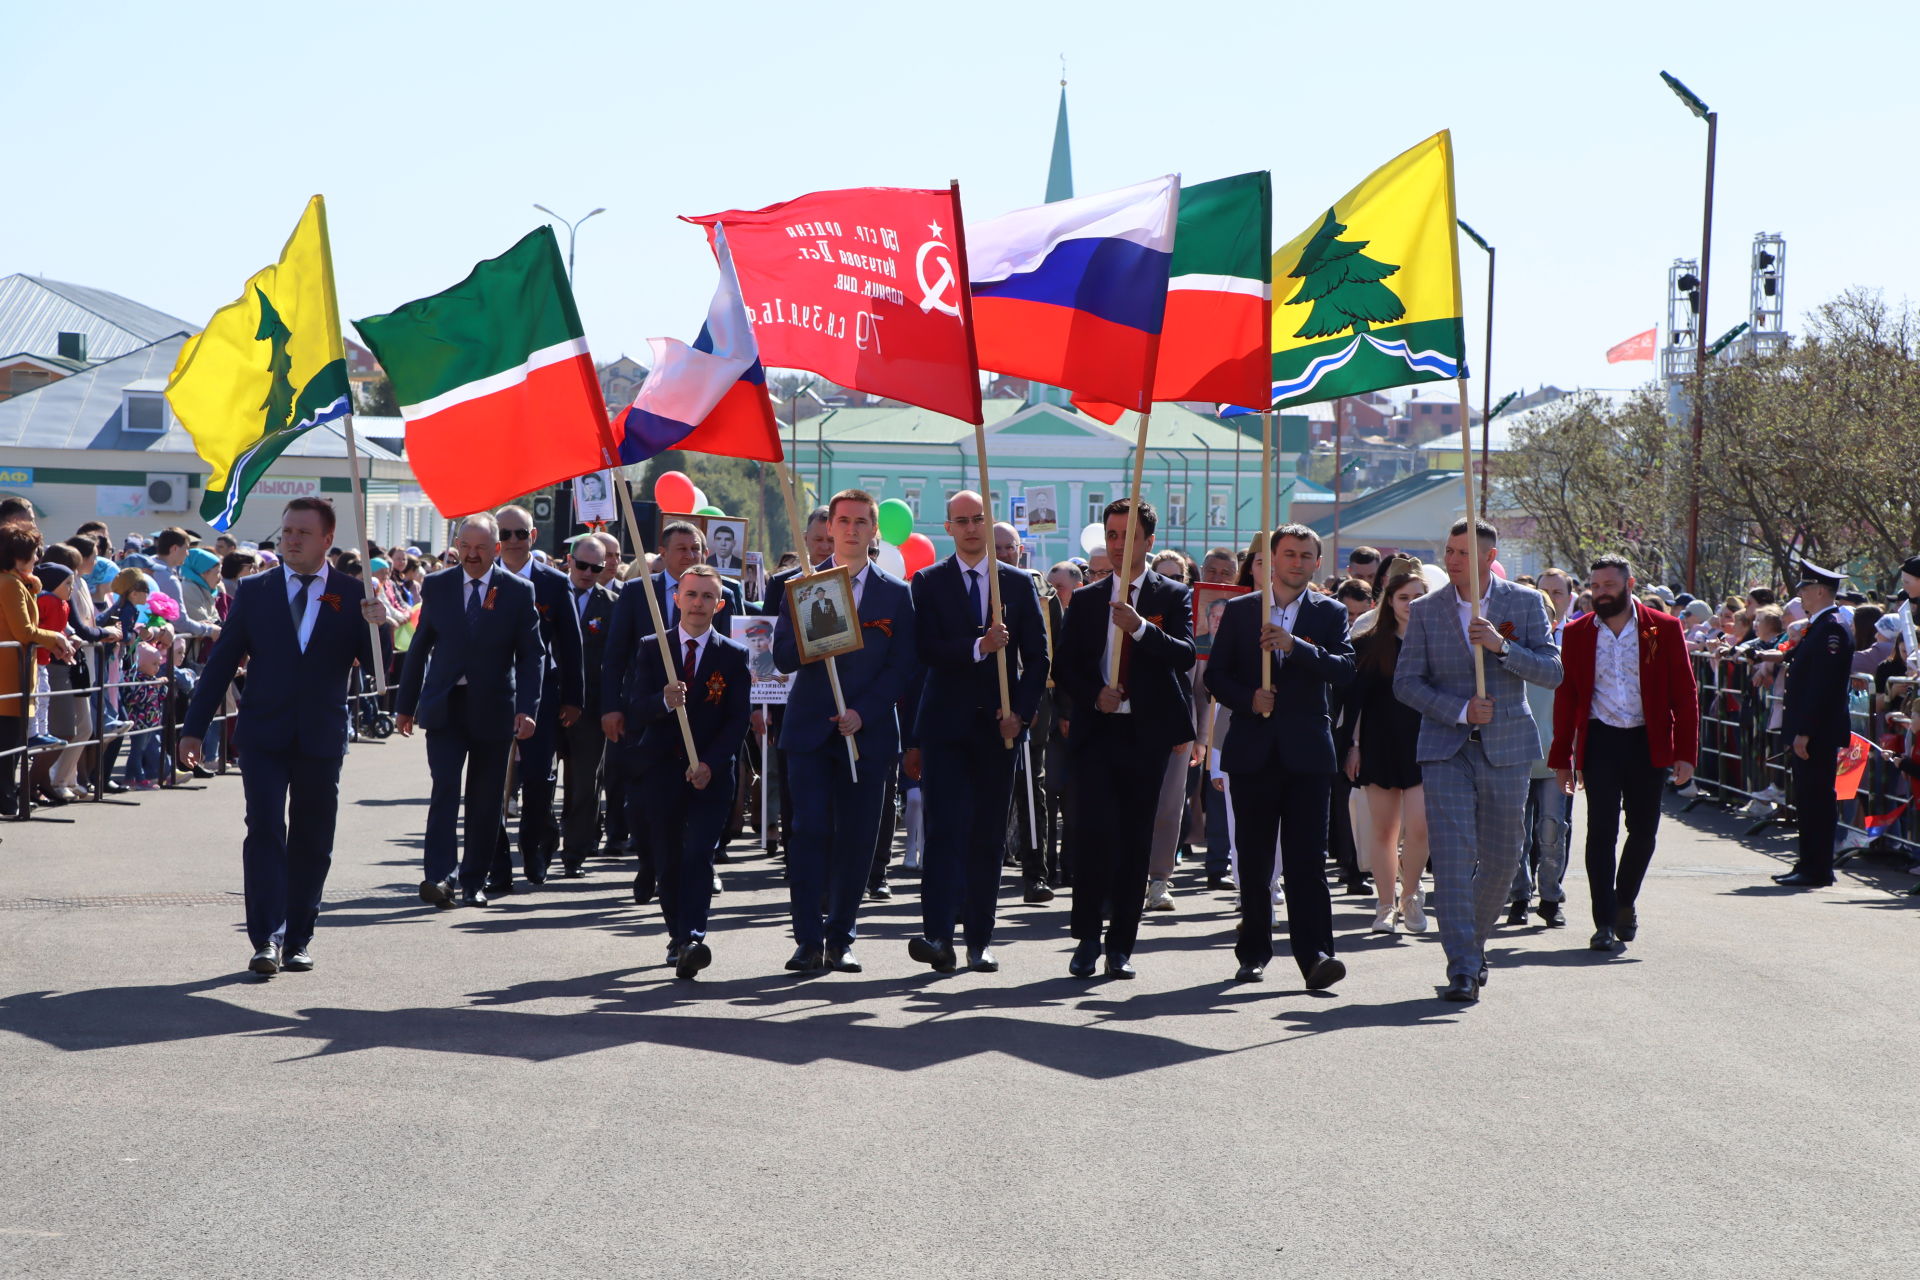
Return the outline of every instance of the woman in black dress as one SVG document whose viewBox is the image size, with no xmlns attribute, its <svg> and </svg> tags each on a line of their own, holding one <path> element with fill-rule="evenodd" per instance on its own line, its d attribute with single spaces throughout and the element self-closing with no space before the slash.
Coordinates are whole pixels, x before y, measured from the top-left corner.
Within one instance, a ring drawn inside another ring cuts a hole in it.
<svg viewBox="0 0 1920 1280">
<path fill-rule="evenodd" d="M 1410 933 L 1421 933 L 1426 927 L 1419 888 L 1429 851 L 1422 779 L 1416 753 L 1421 715 L 1394 697 L 1392 684 L 1412 601 L 1427 593 L 1426 580 L 1417 572 L 1401 571 L 1387 581 L 1372 628 L 1355 640 L 1356 678 L 1347 691 L 1348 721 L 1358 721 L 1345 764 L 1346 775 L 1365 790 L 1370 839 L 1366 844 L 1378 900 L 1373 932 L 1394 933 L 1396 879 L 1401 889 L 1398 899 L 1399 917 Z"/>
</svg>

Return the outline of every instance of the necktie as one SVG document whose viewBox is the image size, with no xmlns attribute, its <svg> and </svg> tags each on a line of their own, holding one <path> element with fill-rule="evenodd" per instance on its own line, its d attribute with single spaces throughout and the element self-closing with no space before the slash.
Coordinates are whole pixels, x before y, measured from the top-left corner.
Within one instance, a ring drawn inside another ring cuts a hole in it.
<svg viewBox="0 0 1920 1280">
<path fill-rule="evenodd" d="M 682 674 L 683 680 L 690 683 L 693 679 L 697 667 L 698 651 L 698 641 L 689 638 L 686 642 L 686 656 Z"/>
<path fill-rule="evenodd" d="M 583 616 L 586 606 L 588 595 L 591 589 L 580 589 L 576 591 L 576 612 Z"/>
<path fill-rule="evenodd" d="M 1133 635 L 1129 632 L 1123 632 L 1121 640 L 1117 669 L 1117 685 L 1124 693 L 1127 688 L 1134 645 Z M 1124 590 L 1123 596 L 1130 604 L 1132 597 L 1132 587 L 1130 583 Z"/>
<path fill-rule="evenodd" d="M 970 617 L 978 626 L 982 617 L 979 572 L 978 568 L 971 568 L 967 570 L 969 580 L 967 590 L 970 609 Z"/>
<path fill-rule="evenodd" d="M 677 584 L 674 579 L 663 573 L 663 590 L 666 597 L 665 621 L 670 625 L 677 620 Z"/>
<path fill-rule="evenodd" d="M 308 596 L 312 583 L 318 575 L 314 574 L 294 574 L 295 578 L 300 582 L 300 588 L 291 602 L 292 620 L 297 636 L 304 622 L 305 614 L 307 610 Z"/>
<path fill-rule="evenodd" d="M 482 605 L 480 593 L 481 579 L 469 579 L 469 597 L 466 608 L 466 616 L 469 624 L 477 623 L 481 610 Z"/>
</svg>

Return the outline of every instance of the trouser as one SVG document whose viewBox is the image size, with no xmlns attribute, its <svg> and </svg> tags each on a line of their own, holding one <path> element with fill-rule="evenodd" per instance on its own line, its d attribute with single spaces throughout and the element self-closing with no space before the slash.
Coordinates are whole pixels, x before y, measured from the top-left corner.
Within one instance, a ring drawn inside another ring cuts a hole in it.
<svg viewBox="0 0 1920 1280">
<path fill-rule="evenodd" d="M 1344 772 L 1336 772 L 1333 778 L 1330 799 L 1329 828 L 1329 850 L 1342 878 L 1350 884 L 1363 878 L 1365 871 L 1359 864 L 1353 821 L 1351 798 L 1357 789 Z"/>
<path fill-rule="evenodd" d="M 1016 743 L 1014 750 L 1014 783 L 1010 801 L 1012 810 L 1009 826 L 1015 846 L 1013 850 L 1021 869 L 1023 884 L 1029 888 L 1051 884 L 1048 847 L 1048 806 L 1046 770 L 1051 762 L 1046 750 L 1052 737 L 1053 699 L 1049 696 L 1041 699 L 1024 741 Z"/>
<path fill-rule="evenodd" d="M 636 743 L 631 741 L 621 744 L 610 744 L 605 752 L 604 769 L 618 780 L 619 806 L 625 818 L 631 846 L 636 857 L 635 890 L 643 896 L 651 895 L 657 885 L 659 864 L 666 854 L 656 857 L 652 823 L 648 815 L 648 797 L 641 785 L 643 774 L 638 765 Z"/>
<path fill-rule="evenodd" d="M 1177 864 L 1178 850 L 1185 824 L 1187 805 L 1187 785 L 1190 754 L 1185 744 L 1173 749 L 1164 759 L 1164 771 L 1158 781 L 1148 874 L 1149 879 L 1165 880 L 1170 878 Z"/>
<path fill-rule="evenodd" d="M 618 845 L 632 838 L 627 809 L 627 782 L 615 759 L 617 748 L 607 742 L 602 732 L 600 773 L 601 779 L 603 824 L 606 842 L 610 845 Z M 599 724 L 596 718 L 595 727 L 599 732 Z"/>
<path fill-rule="evenodd" d="M 1288 911 L 1288 934 L 1292 954 L 1304 977 L 1320 954 L 1334 954 L 1331 901 L 1325 875 L 1331 775 L 1302 773 L 1280 768 L 1243 770 L 1230 775 L 1236 834 L 1240 841 L 1240 924 L 1234 952 L 1242 964 L 1263 966 L 1272 958 L 1273 896 L 1265 889 L 1273 874 L 1277 840 Z"/>
<path fill-rule="evenodd" d="M 503 791 L 512 743 L 510 733 L 479 739 L 465 729 L 464 692 L 457 688 L 450 697 L 451 727 L 425 733 L 431 783 L 425 842 L 424 878 L 433 882 L 453 878 L 457 867 L 460 886 L 469 891 L 481 889 L 496 855 L 503 822 Z M 464 810 L 464 849 L 460 848 L 461 820 Z"/>
<path fill-rule="evenodd" d="M 93 694 L 85 689 L 74 691 L 73 669 L 66 664 L 55 664 L 49 671 L 50 688 L 57 696 L 50 714 L 52 732 L 70 743 L 83 744 L 94 735 Z M 84 745 L 70 745 L 56 756 L 49 767 L 49 780 L 52 786 L 72 788 L 76 785 L 80 758 L 88 748 Z"/>
<path fill-rule="evenodd" d="M 1595 926 L 1613 928 L 1617 909 L 1633 907 L 1654 852 L 1661 811 L 1661 794 L 1669 771 L 1651 765 L 1646 728 L 1618 729 L 1596 719 L 1588 721 L 1582 777 L 1589 801 L 1585 859 Z M 1627 836 L 1620 852 L 1616 876 L 1615 847 L 1623 810 Z"/>
<path fill-rule="evenodd" d="M 1077 941 L 1101 940 L 1104 926 L 1104 949 L 1111 955 L 1130 956 L 1136 943 L 1153 840 L 1156 809 L 1169 768 L 1169 752 L 1163 741 L 1141 746 L 1134 716 L 1087 713 L 1074 721 L 1073 790 L 1077 811 L 1074 829 L 1074 858 L 1070 932 Z"/>
<path fill-rule="evenodd" d="M 302 950 L 312 938 L 331 859 L 337 812 L 341 756 L 319 757 L 253 749 L 241 778 L 246 806 L 246 834 L 243 844 L 243 877 L 247 931 L 256 950 L 272 942 L 291 952 Z"/>
<path fill-rule="evenodd" d="M 559 737 L 559 697 L 554 685 L 558 673 L 549 671 L 536 719 L 535 733 L 520 743 L 519 758 L 520 799 L 519 843 L 523 868 L 530 879 L 543 879 L 554 849 L 559 845 L 560 830 L 552 812 L 555 752 Z M 511 879 L 511 855 L 505 851 L 495 860 L 494 873 L 498 879 Z"/>
<path fill-rule="evenodd" d="M 10 815 L 17 811 L 19 802 L 18 782 L 21 775 L 21 756 L 3 754 L 24 745 L 28 720 L 23 715 L 0 712 L 0 809 Z M 18 700 L 9 700 L 13 706 L 18 706 Z"/>
<path fill-rule="evenodd" d="M 857 780 L 851 776 L 845 747 L 837 735 L 818 749 L 788 752 L 788 773 L 793 786 L 795 823 L 788 855 L 788 878 L 793 931 L 797 945 L 810 949 L 851 946 L 856 934 L 858 909 L 872 864 L 889 774 L 894 762 L 873 753 L 862 753 Z M 827 894 L 827 908 L 822 916 L 821 893 Z"/>
<path fill-rule="evenodd" d="M 1206 847 L 1205 871 L 1210 878 L 1229 876 L 1233 866 L 1232 841 L 1232 819 L 1226 791 L 1213 787 L 1210 777 L 1203 790 L 1203 803 L 1206 821 Z"/>
<path fill-rule="evenodd" d="M 991 719 L 983 717 L 960 739 L 922 744 L 925 847 L 921 893 L 924 938 L 933 943 L 951 943 L 958 920 L 968 950 L 986 949 L 992 942 L 1006 828 L 1005 817 L 1012 794 L 1019 743 L 1009 750 Z"/>
<path fill-rule="evenodd" d="M 882 799 L 879 807 L 873 854 L 866 881 L 866 889 L 875 890 L 887 880 L 887 870 L 891 862 L 892 848 L 898 817 L 896 804 L 898 775 L 897 763 L 884 769 Z"/>
<path fill-rule="evenodd" d="M 731 762 L 723 763 L 704 789 L 696 790 L 685 780 L 686 766 L 684 760 L 660 761 L 642 774 L 638 785 L 657 858 L 660 906 L 672 946 L 678 947 L 706 938 L 713 882 L 713 852 L 732 805 L 735 778 Z"/>
<path fill-rule="evenodd" d="M 1048 883 L 1055 889 L 1071 885 L 1072 869 L 1072 845 L 1074 825 L 1072 746 L 1060 733 L 1051 733 L 1044 753 L 1045 763 L 1042 769 L 1043 791 L 1042 802 L 1050 807 L 1055 820 L 1050 824 L 1049 847 L 1047 853 Z"/>
<path fill-rule="evenodd" d="M 563 729 L 566 781 L 562 823 L 562 860 L 569 869 L 577 869 L 595 851 L 599 827 L 599 811 L 602 792 L 602 767 L 607 742 L 598 717 L 584 713 L 574 725 Z"/>
<path fill-rule="evenodd" d="M 1831 880 L 1834 874 L 1834 848 L 1838 818 L 1838 805 L 1834 790 L 1840 742 L 1813 737 L 1808 744 L 1809 759 L 1803 761 L 1789 747 L 1789 762 L 1794 789 L 1793 800 L 1796 815 L 1798 854 L 1795 869 L 1815 878 Z"/>
<path fill-rule="evenodd" d="M 128 738 L 130 744 L 127 750 L 126 780 L 130 783 L 143 781 L 160 782 L 164 760 L 164 754 L 161 743 L 161 727 L 153 726 L 139 731 Z"/>
<path fill-rule="evenodd" d="M 1556 776 L 1550 776 L 1529 779 L 1524 829 L 1528 839 L 1528 848 L 1518 862 L 1511 890 L 1511 901 L 1526 902 L 1537 892 L 1542 903 L 1564 902 L 1564 874 L 1569 858 L 1568 839 L 1572 798 L 1564 793 Z"/>
<path fill-rule="evenodd" d="M 1482 743 L 1470 739 L 1453 755 L 1439 761 L 1421 761 L 1435 887 L 1433 901 L 1449 977 L 1476 977 L 1484 963 L 1484 944 L 1507 903 L 1517 861 L 1522 854 L 1525 799 L 1529 765 L 1496 766 L 1487 759 Z"/>
</svg>

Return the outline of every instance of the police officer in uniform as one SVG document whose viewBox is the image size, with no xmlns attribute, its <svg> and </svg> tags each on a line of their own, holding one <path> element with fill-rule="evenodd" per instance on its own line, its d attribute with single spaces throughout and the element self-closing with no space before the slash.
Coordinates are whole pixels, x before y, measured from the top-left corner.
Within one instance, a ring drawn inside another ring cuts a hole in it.
<svg viewBox="0 0 1920 1280">
<path fill-rule="evenodd" d="M 1854 647 L 1853 633 L 1835 602 L 1842 575 L 1822 568 L 1803 558 L 1797 592 L 1810 617 L 1806 629 L 1788 657 L 1781 733 L 1790 743 L 1789 763 L 1793 782 L 1798 836 L 1798 860 L 1791 871 L 1772 878 L 1788 888 L 1820 888 L 1834 884 L 1833 855 L 1837 823 L 1836 779 L 1838 754 L 1851 740 L 1848 691 Z"/>
</svg>

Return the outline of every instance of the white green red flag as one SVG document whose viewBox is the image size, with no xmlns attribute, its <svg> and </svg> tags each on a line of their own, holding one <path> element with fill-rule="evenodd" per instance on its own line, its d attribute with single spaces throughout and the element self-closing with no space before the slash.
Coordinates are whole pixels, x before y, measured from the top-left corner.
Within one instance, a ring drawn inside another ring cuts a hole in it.
<svg viewBox="0 0 1920 1280">
<path fill-rule="evenodd" d="M 407 425 L 405 449 L 409 463 L 423 490 L 445 516 L 457 516 L 487 509 L 530 491 L 615 464 L 615 451 L 603 397 L 553 231 L 544 225 L 498 257 L 479 263 L 459 285 L 353 324 L 388 375 Z"/>
<path fill-rule="evenodd" d="M 1270 173 L 1262 170 L 1181 188 L 1163 324 L 1153 385 L 1155 401 L 1199 401 L 1261 409 L 1270 399 L 1269 339 L 1272 203 Z M 1122 409 L 1117 405 L 1075 396 L 1072 402 L 1084 412 L 1110 424 L 1118 420 Z"/>
</svg>

